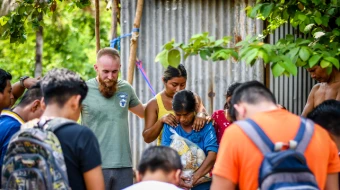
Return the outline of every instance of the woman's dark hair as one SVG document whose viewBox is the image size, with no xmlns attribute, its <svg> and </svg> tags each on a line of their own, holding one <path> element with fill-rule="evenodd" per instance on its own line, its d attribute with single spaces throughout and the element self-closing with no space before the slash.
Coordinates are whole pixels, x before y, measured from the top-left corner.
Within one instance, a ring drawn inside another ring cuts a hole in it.
<svg viewBox="0 0 340 190">
<path fill-rule="evenodd" d="M 164 79 L 163 79 L 165 83 L 169 80 L 170 80 L 175 77 L 185 77 L 183 78 L 187 79 L 187 72 L 184 66 L 185 65 L 180 64 L 177 68 L 171 66 L 167 66 L 169 67 L 164 71 L 163 76 Z"/>
<path fill-rule="evenodd" d="M 232 96 L 236 88 L 242 84 L 243 83 L 239 83 L 237 82 L 232 84 L 228 87 L 227 92 L 225 95 L 226 97 L 227 100 L 227 98 Z M 227 109 L 229 109 L 229 104 L 231 103 L 226 101 L 224 105 L 224 110 Z"/>
<path fill-rule="evenodd" d="M 181 90 L 174 95 L 173 100 L 172 106 L 174 111 L 177 112 L 184 111 L 182 110 L 189 112 L 194 112 L 196 107 L 196 103 L 194 93 L 188 90 Z"/>
</svg>

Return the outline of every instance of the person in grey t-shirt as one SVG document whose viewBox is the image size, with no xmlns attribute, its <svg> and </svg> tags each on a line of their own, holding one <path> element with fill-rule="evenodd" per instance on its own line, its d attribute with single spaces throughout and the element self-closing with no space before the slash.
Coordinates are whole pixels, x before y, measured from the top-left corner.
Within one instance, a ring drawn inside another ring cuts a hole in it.
<svg viewBox="0 0 340 190">
<path fill-rule="evenodd" d="M 133 184 L 132 158 L 129 140 L 128 111 L 129 111 L 144 119 L 144 108 L 131 85 L 123 80 L 119 80 L 118 77 L 121 66 L 119 52 L 112 48 L 104 48 L 99 51 L 97 55 L 97 61 L 94 67 L 97 73 L 97 77 L 87 81 L 89 91 L 87 96 L 82 105 L 82 124 L 89 127 L 95 134 L 98 139 L 102 156 L 102 165 L 106 189 L 122 189 Z"/>
</svg>

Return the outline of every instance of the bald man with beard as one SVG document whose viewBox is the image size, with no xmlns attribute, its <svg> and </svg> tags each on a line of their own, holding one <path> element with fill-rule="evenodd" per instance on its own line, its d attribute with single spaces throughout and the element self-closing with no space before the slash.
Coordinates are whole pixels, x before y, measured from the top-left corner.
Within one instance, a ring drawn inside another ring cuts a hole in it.
<svg viewBox="0 0 340 190">
<path fill-rule="evenodd" d="M 94 67 L 97 74 L 96 78 L 91 79 L 86 82 L 89 88 L 88 94 L 82 105 L 82 124 L 89 127 L 95 134 L 99 142 L 102 159 L 102 165 L 106 190 L 115 189 L 123 189 L 133 184 L 133 180 L 132 159 L 129 140 L 128 110 L 144 119 L 144 108 L 131 85 L 127 82 L 118 78 L 121 67 L 119 52 L 112 48 L 104 48 L 99 51 L 97 55 L 97 61 Z"/>
<path fill-rule="evenodd" d="M 326 69 L 321 68 L 321 66 L 317 65 L 313 67 L 306 70 L 311 74 L 311 77 L 319 82 L 313 87 L 310 93 L 306 104 L 302 113 L 302 116 L 306 117 L 313 109 L 322 103 L 327 100 L 335 99 L 336 100 L 340 100 L 340 72 L 334 66 L 332 72 L 328 76 Z"/>
</svg>

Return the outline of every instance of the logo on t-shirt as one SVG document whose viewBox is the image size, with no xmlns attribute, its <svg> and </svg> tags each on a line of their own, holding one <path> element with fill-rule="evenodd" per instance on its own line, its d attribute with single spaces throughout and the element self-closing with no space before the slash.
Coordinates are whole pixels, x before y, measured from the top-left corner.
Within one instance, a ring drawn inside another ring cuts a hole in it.
<svg viewBox="0 0 340 190">
<path fill-rule="evenodd" d="M 122 92 L 118 94 L 117 94 L 120 100 L 119 103 L 120 106 L 124 108 L 125 107 L 126 107 L 128 95 L 127 93 Z"/>
</svg>

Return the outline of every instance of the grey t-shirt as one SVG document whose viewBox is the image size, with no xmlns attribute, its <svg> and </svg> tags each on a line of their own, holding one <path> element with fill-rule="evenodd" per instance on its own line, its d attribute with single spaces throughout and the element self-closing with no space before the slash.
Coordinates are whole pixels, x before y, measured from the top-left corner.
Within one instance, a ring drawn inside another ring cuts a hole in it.
<svg viewBox="0 0 340 190">
<path fill-rule="evenodd" d="M 81 119 L 82 125 L 88 126 L 94 133 L 98 139 L 102 156 L 102 168 L 115 168 L 132 167 L 132 159 L 129 138 L 128 113 L 128 109 L 136 106 L 140 104 L 140 100 L 139 100 L 130 84 L 123 80 L 118 80 L 118 91 L 110 98 L 106 98 L 99 92 L 97 80 L 94 78 L 87 81 L 87 83 L 89 90 L 87 96 L 83 102 L 82 108 Z"/>
</svg>

